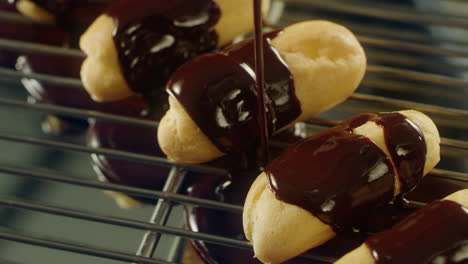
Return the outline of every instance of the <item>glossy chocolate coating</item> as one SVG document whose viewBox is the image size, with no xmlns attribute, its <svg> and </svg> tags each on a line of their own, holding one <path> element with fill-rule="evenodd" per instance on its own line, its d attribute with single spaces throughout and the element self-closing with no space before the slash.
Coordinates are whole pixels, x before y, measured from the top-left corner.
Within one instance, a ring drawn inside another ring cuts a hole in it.
<svg viewBox="0 0 468 264">
<path fill-rule="evenodd" d="M 422 178 L 423 174 L 427 149 L 423 134 L 419 127 L 412 122 L 408 120 L 402 114 L 388 114 L 381 117 L 376 123 L 384 128 L 384 135 L 387 147 L 397 170 L 399 179 L 401 183 L 403 193 L 408 192 L 415 188 L 418 183 Z"/>
<path fill-rule="evenodd" d="M 333 259 L 337 259 L 361 245 L 366 239 L 369 233 L 381 232 L 393 226 L 418 209 L 414 208 L 402 208 L 395 205 L 388 204 L 369 211 L 367 217 L 361 221 L 359 232 L 344 232 L 339 234 L 333 239 L 318 248 L 312 249 L 307 253 Z M 232 213 L 200 207 L 186 207 L 187 225 L 190 230 L 238 239 L 245 239 L 243 232 L 241 214 Z M 193 196 L 203 198 L 243 205 L 249 186 L 257 175 L 253 171 L 250 176 L 246 175 L 232 178 L 231 183 L 228 188 L 222 188 L 225 181 L 215 176 L 197 177 L 189 188 L 189 194 Z M 253 258 L 253 254 L 251 250 L 235 248 L 208 243 L 201 241 L 191 241 L 205 263 L 220 263 L 227 264 L 250 263 L 260 264 L 261 262 Z M 451 193 L 468 187 L 466 183 L 458 183 L 434 177 L 428 176 L 423 179 L 416 189 L 407 195 L 415 201 L 431 201 L 442 198 Z M 289 264 L 321 263 L 298 258 L 285 262 Z M 433 192 L 435 187 L 437 191 Z"/>
<path fill-rule="evenodd" d="M 176 98 L 195 122 L 220 150 L 227 153 L 239 153 L 251 151 L 258 147 L 260 140 L 260 134 L 258 126 L 256 79 L 253 73 L 254 62 L 253 57 L 253 40 L 248 40 L 230 47 L 223 52 L 203 55 L 194 59 L 180 67 L 171 78 L 168 84 L 168 92 Z M 278 54 L 270 44 L 270 39 L 277 35 L 277 31 L 265 35 L 265 86 L 267 95 L 271 99 L 266 102 L 268 110 L 268 121 L 270 134 L 278 128 L 294 120 L 300 113 L 300 105 L 294 93 L 294 87 L 291 73 Z"/>
<path fill-rule="evenodd" d="M 335 128 L 330 129 L 302 141 L 289 148 L 279 157 L 268 165 L 265 171 L 269 179 L 271 189 L 279 200 L 296 205 L 307 210 L 338 231 L 358 225 L 370 210 L 388 203 L 393 199 L 395 178 L 396 174 L 389 158 L 379 147 L 366 137 L 352 134 L 352 130 L 369 121 L 374 121 L 384 128 L 384 136 L 389 144 L 389 151 L 393 157 L 398 157 L 397 168 L 402 179 L 402 192 L 413 189 L 415 184 L 421 180 L 425 161 L 426 147 L 424 137 L 419 128 L 405 117 L 397 112 L 388 114 L 362 114 L 347 120 Z M 407 167 L 417 170 L 413 173 L 401 173 L 401 167 Z M 399 155 L 402 147 L 405 147 L 405 155 Z"/>
<path fill-rule="evenodd" d="M 466 252 L 468 245 L 468 210 L 457 203 L 452 201 L 445 200 L 443 201 L 435 201 L 408 217 L 391 229 L 371 236 L 366 242 L 377 264 L 416 263 L 442 263 L 446 264 L 467 263 L 468 259 Z"/>
<path fill-rule="evenodd" d="M 212 0 L 173 0 L 169 1 L 161 0 L 139 0 L 138 4 L 133 0 L 123 0 L 111 6 L 106 12 L 115 22 L 116 26 L 113 34 L 123 75 L 132 89 L 141 93 L 165 93 L 162 89 L 170 75 L 176 68 L 189 59 L 195 56 L 212 50 L 216 48 L 218 37 L 213 28 L 219 20 L 221 14 L 218 5 Z"/>
<path fill-rule="evenodd" d="M 95 121 L 90 126 L 87 139 L 88 145 L 93 147 L 108 148 L 158 157 L 164 157 L 164 155 L 157 145 L 156 128 L 144 127 L 132 125 L 102 121 Z M 96 169 L 109 181 L 115 183 L 123 184 L 131 186 L 159 190 L 161 190 L 169 171 L 169 168 L 150 164 L 121 159 L 112 158 L 102 155 L 93 155 L 93 163 Z"/>
</svg>

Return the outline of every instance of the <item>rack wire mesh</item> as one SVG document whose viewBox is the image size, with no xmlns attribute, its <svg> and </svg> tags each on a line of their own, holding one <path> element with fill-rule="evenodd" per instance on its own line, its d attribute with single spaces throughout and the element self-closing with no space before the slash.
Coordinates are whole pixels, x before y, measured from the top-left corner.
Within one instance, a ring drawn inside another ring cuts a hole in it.
<svg viewBox="0 0 468 264">
<path fill-rule="evenodd" d="M 40 113 L 82 118 L 92 118 L 145 127 L 156 127 L 158 122 L 89 110 L 41 103 L 29 103 L 17 84 L 23 78 L 35 79 L 44 83 L 59 85 L 71 90 L 84 88 L 79 79 L 39 73 L 26 73 L 0 66 L 0 78 L 3 91 L 0 100 L 2 118 L 11 122 L 0 127 L 0 139 L 4 152 L 0 166 L 0 173 L 6 177 L 4 190 L 15 189 L 16 193 L 3 191 L 0 197 L 0 240 L 0 255 L 9 258 L 0 262 L 27 261 L 32 259 L 18 257 L 20 252 L 5 246 L 6 242 L 13 244 L 22 243 L 48 251 L 55 249 L 69 254 L 98 257 L 92 260 L 101 263 L 115 263 L 110 260 L 138 263 L 181 263 L 183 250 L 187 239 L 200 240 L 232 247 L 252 248 L 247 241 L 185 230 L 181 219 L 179 205 L 192 205 L 238 213 L 242 212 L 242 206 L 187 196 L 180 193 L 180 185 L 187 171 L 223 175 L 229 173 L 224 169 L 201 165 L 177 164 L 163 158 L 106 148 L 90 148 L 77 138 L 46 137 L 36 131 Z M 445 15 L 441 9 L 450 6 L 468 9 L 468 4 L 458 1 L 428 1 L 422 6 L 419 1 L 391 1 L 387 2 L 357 1 L 288 0 L 277 5 L 284 7 L 279 24 L 284 25 L 297 21 L 314 18 L 325 18 L 340 22 L 355 32 L 366 49 L 369 59 L 369 65 L 366 78 L 357 92 L 348 100 L 333 110 L 307 122 L 306 126 L 315 131 L 334 125 L 338 120 L 355 113 L 369 111 L 385 111 L 411 108 L 425 112 L 432 117 L 441 129 L 443 162 L 428 175 L 468 185 L 468 103 L 468 16 Z M 94 153 L 139 162 L 154 164 L 171 168 L 164 188 L 160 191 L 138 188 L 98 181 L 91 170 L 85 170 L 86 175 L 75 175 L 73 166 L 87 166 L 88 161 L 53 169 L 51 164 L 59 159 L 38 162 L 23 154 L 18 157 L 9 157 L 12 148 L 30 153 L 38 148 L 55 153 Z M 136 197 L 159 199 L 154 209 L 147 209 L 142 213 L 114 211 L 109 214 L 107 210 L 67 199 L 62 204 L 58 200 L 41 198 L 41 194 L 33 194 L 30 185 L 57 184 L 62 188 L 69 185 L 79 189 L 78 200 L 91 193 L 98 194 L 103 190 L 125 193 Z M 81 58 L 85 55 L 79 50 L 20 40 L 0 38 L 0 50 L 18 53 L 23 52 Z M 100 227 L 92 230 L 94 240 L 106 225 L 112 241 L 111 246 L 102 246 L 99 238 L 95 241 L 75 242 L 76 236 L 53 229 L 54 221 L 59 221 L 74 220 L 81 230 L 82 222 L 94 222 Z M 21 223 L 11 224 L 12 211 L 18 212 L 29 211 L 35 217 L 47 215 L 52 227 L 35 226 L 33 230 L 21 230 Z M 0 11 L 0 22 L 33 23 L 21 15 L 7 11 Z M 18 190 L 6 183 L 20 178 L 28 179 L 28 188 Z M 335 259 L 314 255 L 304 257 L 331 264 Z M 129 234 L 127 229 L 138 230 L 138 233 L 114 239 L 115 233 Z M 118 239 L 128 240 L 132 248 L 116 246 Z M 18 123 L 29 123 L 18 130 Z M 179 219 L 171 225 L 170 217 Z M 166 236 L 171 238 L 161 242 L 161 236 Z M 16 253 L 7 254 L 8 248 Z M 37 235 L 44 228 L 47 232 Z M 17 117 L 8 117 L 12 112 Z M 12 122 L 15 118 L 22 122 Z M 439 8 L 431 9 L 435 5 Z"/>
</svg>

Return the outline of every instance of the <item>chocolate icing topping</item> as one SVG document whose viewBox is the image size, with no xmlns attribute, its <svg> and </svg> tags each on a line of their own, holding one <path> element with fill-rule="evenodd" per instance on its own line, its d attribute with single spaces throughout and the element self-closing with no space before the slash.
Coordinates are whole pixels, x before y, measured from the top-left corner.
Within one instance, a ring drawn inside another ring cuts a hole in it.
<svg viewBox="0 0 468 264">
<path fill-rule="evenodd" d="M 424 135 L 418 126 L 409 120 L 404 116 L 400 114 L 387 114 L 382 116 L 376 123 L 384 128 L 384 136 L 393 162 L 398 172 L 398 176 L 402 187 L 401 191 L 404 193 L 408 192 L 414 189 L 423 176 L 427 147 L 425 143 Z"/>
<path fill-rule="evenodd" d="M 339 234 L 332 240 L 317 248 L 313 249 L 307 253 L 333 259 L 337 259 L 364 243 L 369 233 L 381 232 L 391 227 L 417 210 L 413 208 L 402 208 L 391 204 L 387 204 L 368 212 L 368 216 L 360 225 L 360 232 L 344 232 Z M 232 213 L 208 208 L 187 206 L 186 210 L 188 228 L 193 231 L 212 234 L 225 237 L 240 239 L 244 239 L 241 214 Z M 232 179 L 231 184 L 226 188 L 219 187 L 226 185 L 224 181 L 218 177 L 209 175 L 197 178 L 188 187 L 190 195 L 201 198 L 210 199 L 242 205 L 250 185 L 257 174 L 253 174 L 249 177 L 235 175 Z M 199 241 L 193 241 L 194 246 L 205 263 L 215 263 L 234 264 L 243 263 L 260 264 L 261 262 L 253 258 L 253 254 L 251 250 L 225 246 Z M 415 201 L 431 201 L 442 198 L 451 193 L 467 187 L 466 183 L 456 183 L 435 177 L 425 177 L 415 190 L 408 195 Z M 324 263 L 317 261 L 306 260 L 299 257 L 285 262 L 291 264 L 308 263 L 306 264 Z M 435 187 L 438 192 L 433 192 Z"/>
<path fill-rule="evenodd" d="M 221 15 L 220 7 L 212 0 L 201 0 L 197 1 L 185 0 L 139 0 L 137 4 L 132 0 L 124 0 L 110 6 L 106 13 L 114 19 L 116 25 L 113 36 L 123 74 L 132 90 L 143 93 L 154 93 L 154 90 L 164 86 L 165 82 L 173 71 L 188 59 L 216 48 L 218 38 L 214 28 Z M 164 93 L 161 89 L 156 93 Z"/>
<path fill-rule="evenodd" d="M 435 201 L 408 217 L 391 229 L 371 236 L 366 242 L 373 255 L 376 264 L 419 263 L 423 264 L 428 263 L 442 263 L 446 264 L 467 263 L 468 259 L 466 253 L 468 249 L 468 210 L 455 202 L 447 200 Z"/>
<path fill-rule="evenodd" d="M 384 135 L 389 143 L 389 151 L 392 157 L 397 156 L 399 160 L 395 163 L 398 168 L 397 172 L 402 178 L 402 190 L 411 190 L 422 177 L 422 169 L 424 165 L 426 148 L 423 134 L 412 122 L 398 112 L 388 114 L 362 114 L 347 120 L 340 125 L 302 141 L 289 148 L 265 169 L 272 190 L 278 199 L 298 206 L 307 210 L 338 231 L 358 225 L 369 211 L 393 200 L 395 172 L 390 159 L 377 145 L 367 138 L 359 135 L 352 134 L 352 130 L 369 121 L 373 121 L 382 126 L 384 130 Z M 408 173 L 407 167 L 415 169 L 415 173 Z M 401 155 L 401 146 L 405 147 L 405 155 Z M 418 140 L 412 141 L 415 136 Z"/>
<path fill-rule="evenodd" d="M 220 150 L 227 153 L 239 153 L 250 152 L 259 146 L 261 136 L 258 128 L 257 95 L 254 68 L 254 41 L 247 40 L 228 48 L 223 52 L 203 55 L 192 60 L 180 67 L 171 78 L 168 84 L 168 92 L 177 99 L 195 122 Z M 269 99 L 265 102 L 268 110 L 268 129 L 270 133 L 292 121 L 300 115 L 300 105 L 295 95 L 292 76 L 289 70 L 277 52 L 271 45 L 271 39 L 276 36 L 279 32 L 272 32 L 264 35 L 265 69 L 265 89 Z M 255 160 L 255 155 L 251 156 Z"/>
</svg>

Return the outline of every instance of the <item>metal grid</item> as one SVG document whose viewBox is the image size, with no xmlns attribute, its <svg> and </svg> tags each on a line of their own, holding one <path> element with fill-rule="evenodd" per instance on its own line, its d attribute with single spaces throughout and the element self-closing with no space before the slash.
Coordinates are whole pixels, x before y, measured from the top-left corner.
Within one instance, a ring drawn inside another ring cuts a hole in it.
<svg viewBox="0 0 468 264">
<path fill-rule="evenodd" d="M 468 59 L 468 42 L 461 42 L 398 27 L 378 27 L 359 20 L 364 19 L 375 19 L 389 22 L 439 26 L 468 31 L 468 19 L 460 17 L 447 17 L 440 14 L 419 11 L 408 6 L 377 4 L 367 1 L 353 1 L 291 0 L 286 2 L 286 9 L 280 24 L 306 19 L 324 16 L 347 25 L 356 33 L 368 52 L 370 60 L 367 77 L 359 91 L 346 102 L 338 107 L 333 117 L 364 111 L 382 111 L 407 108 L 423 111 L 432 117 L 438 125 L 462 135 L 458 137 L 443 137 L 441 144 L 443 157 L 457 159 L 466 165 L 468 154 L 468 140 L 463 135 L 468 129 L 468 107 L 466 103 L 456 107 L 400 99 L 398 95 L 409 95 L 423 91 L 428 96 L 447 97 L 449 101 L 459 99 L 466 101 L 467 97 L 468 81 L 461 76 L 468 71 L 468 64 L 451 63 L 451 59 Z M 229 172 L 223 169 L 200 165 L 175 164 L 163 158 L 104 148 L 91 148 L 81 144 L 8 133 L 0 131 L 0 140 L 35 145 L 67 151 L 102 154 L 111 157 L 159 165 L 171 168 L 163 191 L 157 191 L 125 186 L 65 175 L 60 172 L 43 168 L 25 168 L 1 163 L 0 172 L 13 175 L 107 191 L 115 191 L 142 198 L 159 198 L 149 222 L 111 216 L 70 207 L 58 207 L 35 201 L 27 201 L 11 198 L 0 199 L 0 206 L 33 211 L 146 231 L 136 255 L 92 246 L 70 243 L 61 238 L 46 238 L 0 229 L 0 239 L 105 258 L 136 263 L 180 263 L 180 256 L 166 259 L 151 258 L 162 234 L 210 242 L 233 247 L 252 248 L 248 242 L 204 233 L 188 231 L 180 227 L 172 227 L 165 224 L 171 209 L 178 204 L 194 205 L 237 213 L 243 212 L 241 206 L 186 196 L 178 193 L 186 171 L 224 175 Z M 126 117 L 95 111 L 39 103 L 31 104 L 22 99 L 0 98 L 0 106 L 14 107 L 22 111 L 30 110 L 81 118 L 92 118 L 148 127 L 156 127 L 159 122 Z M 0 39 L 0 48 L 6 50 L 83 58 L 84 54 L 78 50 L 8 39 Z M 80 80 L 44 74 L 26 74 L 0 66 L 0 79 L 16 82 L 23 77 L 33 78 L 45 83 L 56 84 L 72 89 L 83 89 Z M 468 183 L 468 172 L 466 167 L 460 171 L 450 168 L 433 170 L 429 176 Z M 306 125 L 314 130 L 335 125 L 337 121 L 327 119 L 328 113 L 319 118 L 310 120 Z M 0 21 L 5 20 L 30 23 L 27 19 L 17 14 L 0 11 Z M 330 263 L 335 260 L 324 257 L 307 255 L 306 258 Z M 464 46 L 465 50 L 441 45 L 447 42 Z M 182 242 L 179 238 L 173 246 L 181 248 Z M 395 98 L 388 97 L 389 92 L 398 94 Z M 447 74 L 447 70 L 458 74 Z"/>
</svg>

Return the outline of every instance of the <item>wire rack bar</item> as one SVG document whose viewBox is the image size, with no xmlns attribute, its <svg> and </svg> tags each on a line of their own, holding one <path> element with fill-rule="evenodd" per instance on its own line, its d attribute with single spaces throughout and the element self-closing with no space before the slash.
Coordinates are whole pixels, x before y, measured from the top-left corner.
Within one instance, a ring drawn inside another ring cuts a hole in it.
<svg viewBox="0 0 468 264">
<path fill-rule="evenodd" d="M 439 114 L 448 116 L 453 117 L 464 118 L 468 118 L 468 111 L 452 108 L 444 107 L 421 103 L 417 103 L 409 101 L 401 100 L 378 96 L 360 93 L 355 93 L 349 98 L 354 100 L 363 101 L 373 103 L 380 103 L 384 105 L 395 107 L 406 108 L 413 108 L 425 112 Z M 51 81 L 58 84 L 61 82 L 58 80 L 52 80 L 58 77 L 42 74 L 35 74 L 35 79 L 42 81 Z M 3 73 L 5 73 L 9 76 L 12 76 L 11 73 L 16 71 L 5 69 L 0 66 L 0 77 L 4 76 Z M 17 72 L 13 75 L 26 77 L 30 77 L 32 76 Z M 60 79 L 66 79 L 72 82 L 72 85 L 78 85 L 78 83 L 73 83 L 72 79 L 73 80 L 80 81 L 75 79 L 69 78 L 64 78 L 60 77 Z M 79 86 L 82 87 L 82 85 L 80 82 Z M 45 75 L 47 78 L 43 78 Z"/>
<path fill-rule="evenodd" d="M 364 44 L 368 44 L 373 46 L 402 51 L 411 51 L 431 55 L 447 56 L 464 58 L 468 58 L 468 52 L 457 50 L 440 48 L 425 44 L 414 43 L 403 41 L 391 40 L 387 39 L 363 36 L 358 36 L 359 40 Z M 86 58 L 86 55 L 79 49 L 61 47 L 45 44 L 32 43 L 27 41 L 6 39 L 4 38 L 0 38 L 0 48 L 17 52 L 27 52 L 37 54 L 57 56 L 68 57 L 66 56 L 82 59 Z M 399 55 L 399 57 L 404 57 L 403 55 Z"/>
<path fill-rule="evenodd" d="M 452 180 L 461 182 L 468 183 L 468 173 L 464 173 L 451 171 L 439 169 L 433 169 L 429 174 L 430 176 L 442 178 Z"/>
<path fill-rule="evenodd" d="M 98 223 L 102 223 L 141 230 L 150 230 L 156 233 L 163 233 L 171 235 L 180 236 L 192 239 L 199 240 L 226 246 L 234 247 L 238 247 L 250 249 L 252 246 L 248 241 L 229 238 L 221 236 L 213 235 L 206 233 L 189 231 L 182 228 L 170 227 L 159 224 L 151 223 L 109 216 L 101 215 L 94 212 L 86 212 L 78 210 L 47 205 L 31 202 L 22 201 L 11 199 L 0 199 L 0 205 L 15 208 L 19 208 L 43 213 L 66 217 L 84 220 Z"/>
<path fill-rule="evenodd" d="M 29 19 L 22 15 L 18 13 L 0 10 L 0 20 L 3 20 L 15 22 L 29 24 L 38 24 Z"/>
<path fill-rule="evenodd" d="M 366 7 L 362 5 L 357 5 L 352 2 L 346 1 L 338 1 L 316 0 L 312 1 L 308 0 L 286 0 L 287 4 L 295 5 L 299 4 L 303 6 L 342 13 L 349 14 L 371 17 L 381 19 L 386 19 L 404 22 L 423 24 L 439 25 L 444 26 L 468 29 L 468 19 L 452 16 L 447 16 L 431 13 L 426 13 L 418 11 L 410 12 L 405 12 L 401 10 L 393 10 L 390 8 L 379 9 Z"/>
<path fill-rule="evenodd" d="M 333 20 L 341 24 L 344 24 L 354 32 L 368 36 L 377 36 L 389 39 L 397 39 L 412 42 L 416 42 L 430 44 L 445 43 L 449 43 L 457 45 L 466 45 L 468 42 L 461 40 L 451 39 L 444 36 L 427 34 L 421 32 L 400 28 L 394 28 L 380 27 L 378 31 L 371 25 L 354 21 L 356 20 L 334 17 Z M 282 15 L 282 19 L 278 25 L 285 26 L 300 21 L 315 19 L 323 19 L 322 16 L 303 11 L 298 10 L 292 15 L 287 12 Z"/>
<path fill-rule="evenodd" d="M 382 47 L 386 49 L 396 50 L 401 51 L 408 51 L 420 53 L 424 53 L 433 55 L 448 56 L 453 57 L 468 58 L 468 52 L 460 50 L 448 49 L 431 46 L 426 44 L 415 43 L 405 42 L 407 41 L 393 40 L 373 37 L 363 36 L 358 34 L 356 37 L 362 44 L 371 46 Z"/>
<path fill-rule="evenodd" d="M 128 117 L 120 115 L 110 114 L 98 111 L 87 110 L 76 108 L 60 106 L 50 104 L 38 103 L 31 104 L 20 100 L 0 98 L 0 105 L 5 105 L 41 111 L 54 114 L 63 115 L 87 119 L 90 118 L 95 118 L 110 121 L 146 127 L 158 127 L 159 122 L 150 120 L 146 120 L 138 118 Z M 468 142 L 459 140 L 445 138 L 441 138 L 441 145 L 456 148 L 468 149 Z M 327 120 L 314 118 L 309 121 L 309 124 L 318 125 L 328 127 L 337 125 L 340 121 Z"/>
<path fill-rule="evenodd" d="M 65 88 L 84 89 L 82 82 L 78 79 L 57 76 L 45 74 L 31 73 L 26 74 L 22 72 L 9 69 L 4 67 L 0 67 L 0 75 L 3 79 L 15 81 L 23 78 L 34 79 L 43 82 L 47 84 L 59 85 Z"/>
<path fill-rule="evenodd" d="M 148 257 L 152 257 L 156 248 L 156 247 L 160 240 L 161 235 L 159 232 L 151 231 L 147 231 L 144 235 L 137 252 L 138 256 Z M 152 215 L 149 221 L 150 224 L 164 226 L 168 218 L 173 205 L 170 201 L 161 199 L 159 199 L 155 207 Z M 170 172 L 167 179 L 162 191 L 172 193 L 177 193 L 179 190 L 185 178 L 186 173 L 182 171 L 177 168 L 173 167 Z"/>
<path fill-rule="evenodd" d="M 137 118 L 133 118 L 119 115 L 109 114 L 103 112 L 79 109 L 77 108 L 65 107 L 48 104 L 44 104 L 38 103 L 32 104 L 18 100 L 10 99 L 0 98 L 0 104 L 37 110 L 55 114 L 64 115 L 82 118 L 96 118 L 111 121 L 147 127 L 154 127 L 158 126 L 158 122 L 156 121 L 145 120 Z M 449 147 L 468 150 L 468 142 L 460 140 L 441 138 L 441 145 L 445 147 Z M 339 123 L 338 121 L 313 119 L 308 123 L 315 125 L 322 125 L 328 127 L 336 125 Z M 168 165 L 173 163 L 164 163 Z M 120 154 L 118 154 L 120 158 Z"/>
<path fill-rule="evenodd" d="M 165 261 L 145 258 L 136 256 L 114 251 L 87 246 L 73 244 L 69 243 L 46 239 L 27 236 L 9 232 L 0 232 L 0 239 L 8 240 L 42 247 L 60 250 L 104 258 L 130 262 L 135 262 L 151 264 L 174 264 Z"/>
<path fill-rule="evenodd" d="M 23 108 L 31 110 L 35 110 L 48 113 L 86 119 L 91 118 L 97 118 L 97 119 L 127 124 L 153 128 L 158 126 L 159 122 L 154 120 L 147 120 L 139 118 L 123 116 L 124 115 L 111 114 L 103 112 L 70 107 L 60 106 L 51 104 L 39 103 L 30 103 L 19 100 L 3 98 L 0 98 L 0 105 Z"/>
<path fill-rule="evenodd" d="M 11 51 L 33 53 L 39 53 L 44 55 L 63 56 L 67 56 L 82 59 L 86 57 L 84 53 L 81 50 L 61 47 L 43 44 L 34 43 L 30 42 L 0 38 L 0 48 Z"/>
<path fill-rule="evenodd" d="M 21 201 L 10 199 L 0 199 L 0 205 L 30 210 L 50 214 L 80 219 L 88 221 L 110 224 L 125 227 L 147 230 L 151 230 L 155 232 L 162 232 L 171 235 L 179 236 L 188 238 L 226 246 L 248 249 L 252 249 L 251 243 L 245 240 L 241 240 L 198 232 L 189 231 L 182 228 L 176 228 L 152 224 L 139 221 L 107 216 L 99 215 L 99 214 L 51 206 L 30 202 Z M 307 259 L 329 262 L 333 262 L 335 259 L 309 254 L 302 256 Z M 143 262 L 139 261 L 138 263 L 154 263 L 152 262 Z M 0 233 L 0 238 L 3 238 L 1 231 Z M 123 261 L 128 259 L 119 259 Z M 140 258 L 142 259 L 149 260 L 146 258 Z M 102 251 L 106 251 L 103 248 Z"/>
<path fill-rule="evenodd" d="M 37 145 L 72 151 L 94 154 L 103 155 L 110 157 L 124 159 L 132 161 L 154 164 L 166 167 L 170 167 L 175 166 L 184 169 L 189 169 L 194 172 L 206 173 L 218 175 L 227 175 L 228 171 L 226 170 L 208 166 L 195 164 L 181 164 L 172 162 L 164 158 L 124 151 L 106 148 L 94 148 L 77 144 L 67 143 L 31 137 L 6 134 L 4 133 L 0 133 L 0 140 L 4 140 Z"/>
<path fill-rule="evenodd" d="M 37 179 L 57 182 L 79 186 L 88 187 L 103 190 L 121 192 L 131 196 L 154 199 L 155 198 L 168 200 L 179 203 L 203 207 L 237 213 L 242 213 L 242 206 L 241 206 L 220 202 L 174 193 L 165 192 L 133 187 L 105 182 L 101 182 L 96 180 L 83 179 L 75 177 L 66 176 L 56 171 L 48 170 L 41 170 L 36 168 L 32 169 L 28 169 L 5 165 L 0 165 L 0 172 L 23 176 L 32 177 Z"/>
<path fill-rule="evenodd" d="M 373 88 L 381 90 L 389 91 L 398 92 L 406 94 L 419 95 L 423 94 L 425 95 L 449 98 L 455 100 L 468 100 L 468 95 L 460 91 L 448 91 L 443 89 L 433 87 L 426 85 L 420 85 L 412 83 L 402 81 L 384 80 L 365 78 L 361 83 L 361 87 Z M 443 68 L 445 66 L 439 66 Z M 467 70 L 468 73 L 468 67 Z"/>
<path fill-rule="evenodd" d="M 420 81 L 437 84 L 463 88 L 468 89 L 468 82 L 457 78 L 444 76 L 442 75 L 431 73 L 426 73 L 415 71 L 385 66 L 367 65 L 367 72 L 382 75 L 400 78 L 404 78 L 409 80 Z"/>
<path fill-rule="evenodd" d="M 414 102 L 405 100 L 389 98 L 387 97 L 359 93 L 355 93 L 349 98 L 358 101 L 372 103 L 376 103 L 392 107 L 396 107 L 402 109 L 413 109 L 428 113 L 443 115 L 450 117 L 459 118 L 463 120 L 467 120 L 468 116 L 468 111 L 464 110 L 457 109 L 438 106 Z"/>
</svg>

